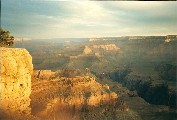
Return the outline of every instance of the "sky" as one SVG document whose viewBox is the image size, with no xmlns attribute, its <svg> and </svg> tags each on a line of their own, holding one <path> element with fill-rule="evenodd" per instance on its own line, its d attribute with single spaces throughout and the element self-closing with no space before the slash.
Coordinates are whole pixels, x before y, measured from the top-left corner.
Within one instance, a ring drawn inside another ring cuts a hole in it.
<svg viewBox="0 0 177 120">
<path fill-rule="evenodd" d="M 65 0 L 61 1 L 57 0 L 53 1 L 54 0 L 1 0 L 1 27 L 5 30 L 9 30 L 11 34 L 15 37 L 22 38 L 43 39 L 58 38 L 65 38 L 98 37 L 114 37 L 118 36 L 141 35 L 158 35 L 177 34 L 177 2 L 173 1 L 109 1 L 87 1 Z"/>
</svg>

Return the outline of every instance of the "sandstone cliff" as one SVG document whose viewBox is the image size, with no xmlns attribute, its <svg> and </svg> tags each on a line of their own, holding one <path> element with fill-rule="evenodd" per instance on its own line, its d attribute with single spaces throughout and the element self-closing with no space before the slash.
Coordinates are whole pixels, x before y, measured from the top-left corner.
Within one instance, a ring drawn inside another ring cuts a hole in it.
<svg viewBox="0 0 177 120">
<path fill-rule="evenodd" d="M 100 50 L 109 51 L 117 51 L 121 49 L 114 44 L 99 44 L 97 45 L 85 46 L 83 50 L 83 53 L 84 55 L 95 54 L 95 56 L 99 57 L 103 56 L 100 54 Z"/>
<path fill-rule="evenodd" d="M 31 110 L 29 106 L 30 104 L 30 99 L 29 97 L 31 93 L 31 76 L 33 69 L 32 58 L 31 56 L 26 49 L 14 48 L 1 48 L 1 60 L 0 64 L 1 68 L 0 89 L 0 105 L 1 113 L 5 114 L 9 116 L 14 117 L 19 115 L 20 116 L 30 115 Z"/>
<path fill-rule="evenodd" d="M 114 44 L 107 44 L 105 45 L 93 45 L 92 48 L 99 49 L 103 49 L 109 51 L 116 51 L 120 49 L 121 48 L 119 48 Z"/>
<path fill-rule="evenodd" d="M 46 80 L 48 80 L 52 77 L 51 76 L 55 74 L 55 72 L 53 72 L 50 70 L 35 70 L 34 69 L 33 74 L 32 76 L 39 79 L 44 80 L 42 79 Z"/>
<path fill-rule="evenodd" d="M 71 104 L 75 104 L 79 105 L 87 103 L 85 104 L 96 106 L 101 102 L 99 101 L 109 101 L 110 99 L 114 99 L 118 98 L 117 94 L 114 93 L 109 90 L 109 86 L 100 84 L 101 83 L 96 82 L 94 77 L 84 76 L 77 76 L 70 78 L 64 77 L 60 77 L 60 78 L 48 81 L 45 80 L 36 82 L 34 80 L 32 87 L 33 92 L 32 92 L 31 96 L 32 100 L 35 100 L 37 96 L 35 96 L 37 92 L 38 94 L 39 92 L 38 97 L 41 96 L 49 94 L 50 95 L 45 97 L 54 96 L 51 98 L 58 98 L 58 100 Z"/>
<path fill-rule="evenodd" d="M 84 54 L 89 54 L 93 51 L 87 46 L 86 45 L 83 51 Z"/>
<path fill-rule="evenodd" d="M 32 85 L 31 104 L 32 110 L 32 114 L 41 118 L 47 119 L 45 118 L 51 117 L 47 115 L 50 115 L 54 113 L 49 113 L 53 110 L 51 109 L 57 105 L 61 107 L 56 107 L 56 109 L 61 109 L 64 105 L 67 109 L 71 107 L 72 109 L 72 110 L 68 110 L 64 111 L 68 113 L 74 109 L 80 110 L 82 109 L 84 105 L 97 107 L 104 102 L 109 102 L 110 100 L 114 100 L 118 98 L 118 95 L 115 93 L 110 91 L 108 85 L 104 85 L 97 82 L 96 81 L 94 77 L 84 76 L 76 76 L 71 78 L 65 77 L 61 77 L 56 79 L 50 80 L 38 80 L 37 78 L 37 81 L 33 80 Z M 65 115 L 65 113 L 63 113 L 64 109 L 64 108 L 59 112 L 62 113 L 60 117 Z"/>
</svg>

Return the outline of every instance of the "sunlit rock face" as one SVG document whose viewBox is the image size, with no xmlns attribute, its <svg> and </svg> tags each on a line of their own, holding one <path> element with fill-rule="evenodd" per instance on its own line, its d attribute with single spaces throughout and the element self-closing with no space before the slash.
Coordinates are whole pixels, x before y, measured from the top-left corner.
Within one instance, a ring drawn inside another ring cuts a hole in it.
<svg viewBox="0 0 177 120">
<path fill-rule="evenodd" d="M 81 110 L 83 106 L 88 106 L 98 107 L 103 103 L 108 103 L 112 100 L 114 100 L 118 99 L 118 95 L 110 90 L 108 85 L 101 84 L 97 82 L 95 77 L 85 76 L 76 76 L 74 77 L 57 77 L 57 79 L 47 80 L 33 80 L 32 83 L 32 93 L 30 97 L 32 101 L 31 102 L 32 114 L 41 117 L 41 113 L 42 114 L 46 117 L 51 112 L 53 108 L 50 107 L 56 107 L 57 105 L 61 106 L 56 108 L 58 109 L 62 106 L 72 107 L 76 107 L 77 110 Z M 67 113 L 70 112 L 68 109 Z"/>
<path fill-rule="evenodd" d="M 84 54 L 89 54 L 93 51 L 87 46 L 86 45 L 83 51 Z"/>
<path fill-rule="evenodd" d="M 110 52 L 114 51 L 115 51 L 115 52 L 120 50 L 121 49 L 114 44 L 99 44 L 97 45 L 85 46 L 84 50 L 83 48 L 83 53 L 84 55 L 95 54 L 95 56 L 99 57 L 103 56 L 100 54 L 100 51 L 104 50 L 105 51 L 112 51 Z"/>
<path fill-rule="evenodd" d="M 102 102 L 106 102 L 116 99 L 118 97 L 116 93 L 112 92 L 112 93 L 107 94 L 109 93 L 105 94 L 100 94 L 96 95 L 98 94 L 93 94 L 89 97 L 88 102 L 87 104 L 91 106 L 96 106 L 100 105 L 101 100 Z"/>
<path fill-rule="evenodd" d="M 103 85 L 97 82 L 94 77 L 90 77 L 86 76 L 85 77 L 81 77 L 77 76 L 79 77 L 72 78 L 72 80 L 69 80 L 71 85 L 72 86 L 68 87 L 69 93 L 67 97 L 63 97 L 63 101 L 72 105 L 73 104 L 77 105 L 81 105 L 85 104 L 89 106 L 99 106 L 101 102 L 106 102 L 118 98 L 118 95 L 110 90 L 108 85 Z M 64 96 L 66 96 L 65 94 Z"/>
<path fill-rule="evenodd" d="M 120 49 L 121 48 L 119 48 L 114 44 L 108 44 L 106 45 L 93 45 L 92 47 L 96 49 L 103 49 L 109 51 L 116 51 Z"/>
<path fill-rule="evenodd" d="M 0 91 L 0 105 L 1 113 L 11 116 L 20 115 L 29 115 L 31 112 L 31 110 L 29 106 L 30 104 L 30 99 L 29 97 L 31 93 L 31 76 L 33 69 L 32 58 L 31 56 L 26 49 L 12 48 L 1 48 L 1 60 L 0 64 L 1 68 Z"/>
<path fill-rule="evenodd" d="M 34 70 L 33 73 L 33 77 L 37 78 L 43 80 L 41 79 L 48 80 L 49 80 L 51 76 L 55 74 L 55 72 L 53 72 L 50 70 Z"/>
</svg>

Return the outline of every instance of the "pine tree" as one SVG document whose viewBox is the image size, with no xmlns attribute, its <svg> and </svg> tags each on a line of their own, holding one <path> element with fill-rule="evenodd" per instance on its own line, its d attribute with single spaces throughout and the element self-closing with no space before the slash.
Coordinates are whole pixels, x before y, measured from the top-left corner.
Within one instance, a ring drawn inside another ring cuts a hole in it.
<svg viewBox="0 0 177 120">
<path fill-rule="evenodd" d="M 1 27 L 0 29 L 0 47 L 4 47 L 11 46 L 14 44 L 14 37 L 12 36 L 10 36 L 10 32 L 8 31 L 4 31 Z"/>
</svg>

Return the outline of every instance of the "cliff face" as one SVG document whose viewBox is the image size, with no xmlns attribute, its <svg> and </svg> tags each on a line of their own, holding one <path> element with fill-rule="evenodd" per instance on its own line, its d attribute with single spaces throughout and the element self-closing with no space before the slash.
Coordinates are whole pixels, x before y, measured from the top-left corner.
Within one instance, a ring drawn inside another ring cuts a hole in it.
<svg viewBox="0 0 177 120">
<path fill-rule="evenodd" d="M 20 115 L 29 115 L 31 111 L 31 110 L 29 107 L 30 103 L 30 99 L 29 97 L 31 93 L 31 76 L 33 69 L 32 58 L 26 49 L 12 48 L 2 48 L 1 51 L 1 60 L 0 64 L 1 68 L 0 89 L 0 108 L 2 113 L 4 113 L 9 116 Z"/>
<path fill-rule="evenodd" d="M 121 48 L 119 48 L 114 44 L 108 44 L 106 45 L 93 45 L 92 47 L 96 49 L 103 49 L 109 51 L 116 51 L 120 49 Z"/>
<path fill-rule="evenodd" d="M 39 99 L 40 95 L 43 99 L 44 98 L 50 97 L 51 99 L 58 98 L 59 101 L 64 102 L 71 104 L 79 105 L 84 104 L 96 106 L 101 103 L 99 102 L 102 101 L 109 101 L 110 99 L 114 99 L 118 98 L 117 94 L 109 90 L 109 86 L 107 85 L 103 85 L 97 82 L 96 82 L 94 77 L 84 76 L 75 76 L 77 77 L 69 78 L 63 77 L 56 79 L 48 81 L 44 80 L 40 80 L 37 82 L 34 81 L 32 87 L 32 95 L 31 93 L 32 102 L 35 102 L 35 99 Z M 50 94 L 52 93 L 53 95 L 46 96 L 44 95 Z"/>
<path fill-rule="evenodd" d="M 104 85 L 97 82 L 94 77 L 84 76 L 76 76 L 71 78 L 67 77 L 60 77 L 56 79 L 50 80 L 40 80 L 36 79 L 39 81 L 32 80 L 32 93 L 30 97 L 31 99 L 32 114 L 41 118 L 41 115 L 47 117 L 50 113 L 52 110 L 51 106 L 52 107 L 56 106 L 58 104 L 62 109 L 62 106 L 66 106 L 71 107 L 74 109 L 76 106 L 77 110 L 81 110 L 84 105 L 97 107 L 104 102 L 109 102 L 110 100 L 114 100 L 118 98 L 117 94 L 113 92 L 111 92 L 108 85 Z M 66 110 L 66 112 L 67 112 L 71 110 Z M 59 113 L 63 112 L 64 108 L 63 110 Z M 73 108 L 74 105 L 75 107 Z M 58 106 L 57 109 L 59 108 Z"/>
<path fill-rule="evenodd" d="M 160 105 L 167 105 L 173 108 L 177 108 L 177 105 L 176 100 L 177 100 L 176 96 L 177 92 L 175 87 L 170 87 L 169 84 L 166 83 L 166 81 L 160 80 L 155 80 L 148 76 L 126 75 L 124 72 L 120 71 L 115 71 L 113 72 L 107 73 L 103 75 L 97 75 L 97 77 L 100 77 L 111 78 L 112 80 L 117 82 L 128 88 L 129 90 L 133 91 L 137 91 L 138 96 L 139 96 L 149 103 L 151 104 Z"/>
<path fill-rule="evenodd" d="M 93 51 L 87 46 L 86 45 L 83 51 L 84 54 L 89 54 Z"/>
<path fill-rule="evenodd" d="M 85 47 L 83 51 L 83 54 L 86 55 L 93 53 L 96 55 L 94 56 L 101 57 L 100 52 L 100 50 L 109 51 L 117 51 L 121 49 L 114 44 L 97 44 L 99 45 L 85 46 Z"/>
<path fill-rule="evenodd" d="M 32 76 L 38 79 L 40 79 L 49 80 L 51 76 L 55 74 L 55 72 L 53 72 L 50 70 L 35 70 L 34 69 L 33 74 Z"/>
</svg>

